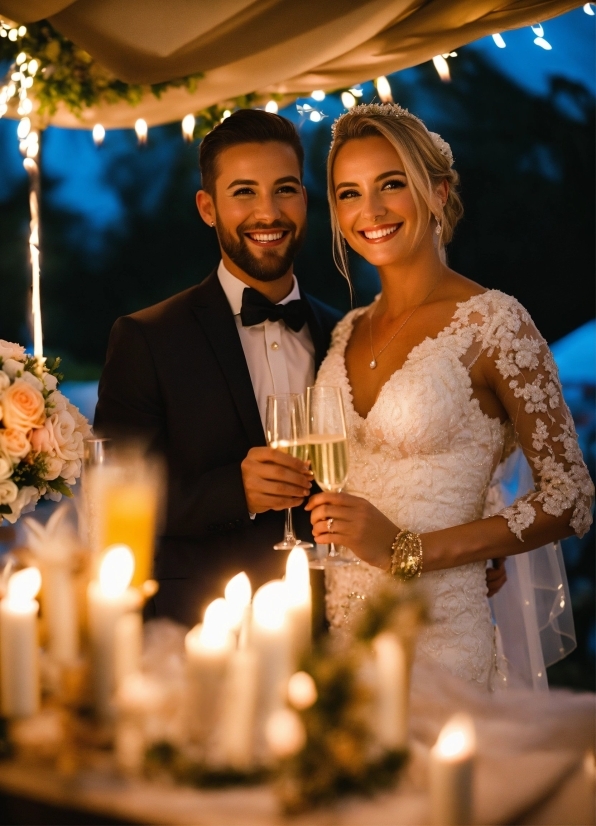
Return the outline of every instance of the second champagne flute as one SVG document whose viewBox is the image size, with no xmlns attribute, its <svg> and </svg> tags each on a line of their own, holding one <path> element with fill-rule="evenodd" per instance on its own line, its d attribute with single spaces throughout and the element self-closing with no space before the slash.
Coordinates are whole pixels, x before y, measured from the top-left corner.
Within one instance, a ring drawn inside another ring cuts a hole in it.
<svg viewBox="0 0 596 826">
<path fill-rule="evenodd" d="M 348 468 L 348 455 L 346 423 L 340 387 L 320 386 L 307 387 L 307 417 L 309 454 L 315 479 L 322 490 L 333 492 L 341 492 L 347 482 Z M 351 564 L 352 560 L 341 555 L 332 542 L 329 547 L 329 553 L 324 561 L 324 565 L 342 565 Z"/>
<path fill-rule="evenodd" d="M 276 394 L 267 397 L 266 420 L 266 436 L 269 446 L 304 461 L 308 460 L 308 444 L 305 413 L 303 396 L 299 394 Z M 273 547 L 277 550 L 290 551 L 295 545 L 299 545 L 305 550 L 313 548 L 312 543 L 298 539 L 294 533 L 292 516 L 292 512 L 289 507 L 286 511 L 285 533 L 284 539 Z"/>
</svg>

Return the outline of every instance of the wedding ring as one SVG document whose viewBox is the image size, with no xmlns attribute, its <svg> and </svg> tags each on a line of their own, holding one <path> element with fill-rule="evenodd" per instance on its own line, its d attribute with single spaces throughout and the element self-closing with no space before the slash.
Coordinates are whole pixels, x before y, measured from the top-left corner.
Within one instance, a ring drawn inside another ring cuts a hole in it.
<svg viewBox="0 0 596 826">
<path fill-rule="evenodd" d="M 327 529 L 328 533 L 331 533 L 332 531 L 332 527 L 334 520 L 334 518 L 328 518 L 327 521 Z"/>
</svg>

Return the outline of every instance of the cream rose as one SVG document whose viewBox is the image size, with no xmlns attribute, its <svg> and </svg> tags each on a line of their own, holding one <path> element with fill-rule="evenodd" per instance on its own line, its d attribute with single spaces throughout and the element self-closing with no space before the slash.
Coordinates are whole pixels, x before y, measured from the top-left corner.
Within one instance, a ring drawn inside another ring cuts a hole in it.
<svg viewBox="0 0 596 826">
<path fill-rule="evenodd" d="M 22 346 L 15 343 L 0 339 L 0 360 L 12 359 L 23 360 L 25 356 L 25 348 Z"/>
<path fill-rule="evenodd" d="M 10 457 L 0 452 L 0 481 L 6 480 L 12 475 L 13 469 L 13 462 Z"/>
<path fill-rule="evenodd" d="M 50 482 L 60 476 L 64 465 L 63 460 L 55 456 L 50 456 L 46 458 L 46 472 L 43 478 Z"/>
<path fill-rule="evenodd" d="M 51 453 L 53 450 L 51 434 L 48 428 L 48 420 L 45 421 L 44 427 L 35 429 L 31 432 L 30 439 L 32 449 L 37 453 Z"/>
<path fill-rule="evenodd" d="M 82 450 L 82 435 L 75 428 L 75 422 L 67 408 L 53 413 L 46 422 L 46 427 L 50 435 L 52 450 L 58 457 L 65 461 L 69 461 L 74 460 L 80 457 Z"/>
<path fill-rule="evenodd" d="M 28 431 L 32 428 L 42 427 L 45 420 L 45 404 L 42 394 L 25 380 L 19 378 L 9 387 L 5 390 L 2 396 L 3 420 L 5 427 Z"/>
<path fill-rule="evenodd" d="M 19 490 L 16 484 L 11 479 L 7 479 L 0 482 L 0 504 L 10 504 L 14 503 L 18 496 Z"/>
<path fill-rule="evenodd" d="M 12 457 L 16 459 L 22 459 L 31 451 L 31 443 L 24 432 L 15 428 L 8 427 L 0 429 L 0 450 Z"/>
<path fill-rule="evenodd" d="M 2 370 L 0 370 L 0 394 L 11 384 L 10 379 L 8 375 Z"/>
<path fill-rule="evenodd" d="M 27 486 L 17 490 L 17 495 L 14 501 L 10 502 L 12 514 L 2 514 L 9 523 L 14 524 L 22 514 L 34 510 L 36 504 L 39 498 L 39 492 L 34 486 Z M 6 482 L 1 482 L 0 487 L 6 484 Z"/>
</svg>

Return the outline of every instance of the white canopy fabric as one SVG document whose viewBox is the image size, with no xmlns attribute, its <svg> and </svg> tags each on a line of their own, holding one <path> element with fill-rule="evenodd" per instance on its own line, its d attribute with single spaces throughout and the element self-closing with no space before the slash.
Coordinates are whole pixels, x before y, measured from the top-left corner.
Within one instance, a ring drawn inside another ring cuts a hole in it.
<svg viewBox="0 0 596 826">
<path fill-rule="evenodd" d="M 330 91 L 413 66 L 489 34 L 540 22 L 581 5 L 577 0 L 166 0 L 0 0 L 0 14 L 24 25 L 47 17 L 56 29 L 84 49 L 122 81 L 146 84 L 160 82 L 202 71 L 204 75 L 193 94 L 182 88 L 167 90 L 158 101 L 149 91 L 135 108 L 125 103 L 107 104 L 85 110 L 80 121 L 62 106 L 50 122 L 58 126 L 88 128 L 98 121 L 106 127 L 130 127 L 139 116 L 152 125 L 171 121 L 230 98 L 255 91 L 265 95 L 278 93 L 295 97 L 319 89 Z"/>
</svg>

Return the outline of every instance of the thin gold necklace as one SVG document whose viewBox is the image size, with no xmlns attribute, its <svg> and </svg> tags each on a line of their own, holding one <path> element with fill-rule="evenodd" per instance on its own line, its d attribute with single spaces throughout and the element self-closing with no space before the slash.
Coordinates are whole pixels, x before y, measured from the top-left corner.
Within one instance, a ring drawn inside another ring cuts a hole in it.
<svg viewBox="0 0 596 826">
<path fill-rule="evenodd" d="M 369 364 L 370 369 L 375 369 L 378 363 L 378 359 L 385 350 L 408 322 L 414 314 L 430 297 L 438 285 L 441 278 L 435 284 L 431 290 L 421 302 L 415 306 L 408 316 L 375 357 L 373 346 L 372 327 L 372 322 L 377 305 L 373 308 L 373 312 L 369 316 L 369 325 L 370 347 L 372 359 Z"/>
</svg>

